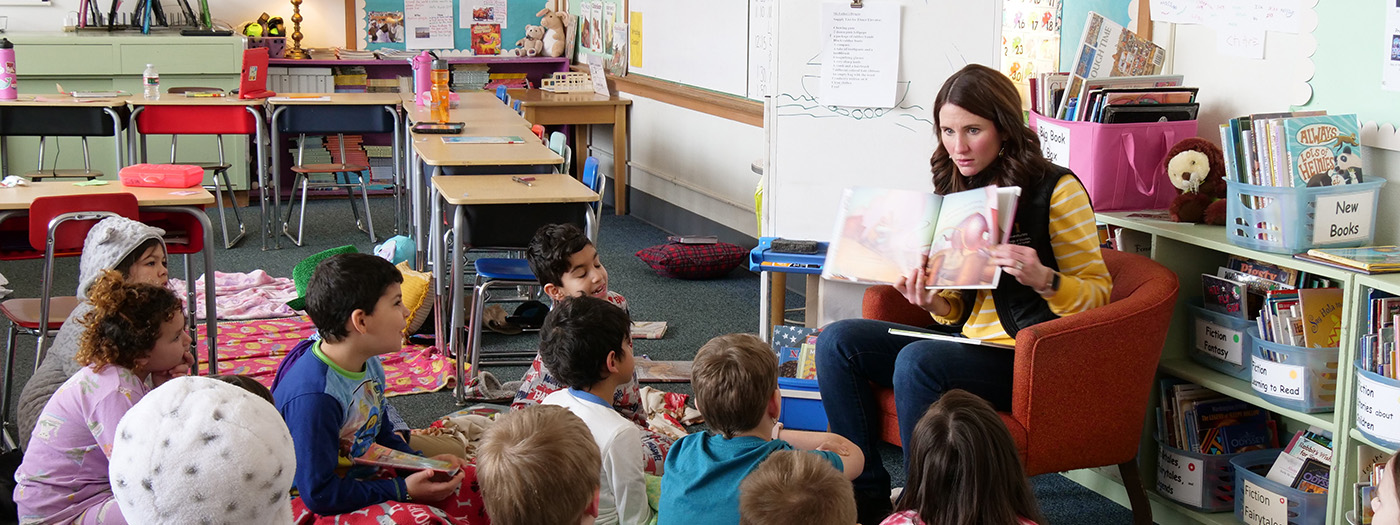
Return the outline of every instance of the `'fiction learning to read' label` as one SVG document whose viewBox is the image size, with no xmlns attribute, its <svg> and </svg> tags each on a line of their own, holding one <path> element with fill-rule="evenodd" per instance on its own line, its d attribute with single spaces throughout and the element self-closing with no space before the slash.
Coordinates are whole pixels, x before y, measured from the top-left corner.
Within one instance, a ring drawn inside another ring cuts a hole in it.
<svg viewBox="0 0 1400 525">
<path fill-rule="evenodd" d="M 1288 506 L 1286 498 L 1247 480 L 1243 480 L 1242 496 L 1243 504 L 1240 516 L 1244 523 L 1252 525 L 1288 525 Z"/>
<path fill-rule="evenodd" d="M 1196 349 L 1214 358 L 1238 365 L 1243 365 L 1243 336 L 1241 331 L 1228 328 L 1198 316 L 1195 320 L 1196 326 Z"/>
<path fill-rule="evenodd" d="M 1164 446 L 1159 448 L 1160 452 L 1158 463 L 1158 492 L 1173 500 L 1197 507 L 1203 507 L 1203 492 L 1202 487 L 1204 466 L 1202 461 L 1178 454 Z"/>
<path fill-rule="evenodd" d="M 1276 397 L 1298 401 L 1304 401 L 1306 375 L 1306 370 L 1304 366 L 1287 365 L 1274 362 L 1259 356 L 1253 356 L 1251 382 L 1253 389 L 1258 392 Z"/>
<path fill-rule="evenodd" d="M 1374 195 L 1368 192 L 1337 195 L 1325 195 L 1316 197 L 1316 216 L 1312 242 L 1321 245 L 1353 241 L 1368 241 L 1371 237 L 1372 219 L 1374 215 Z"/>
<path fill-rule="evenodd" d="M 1357 402 L 1356 423 L 1357 427 L 1372 435 L 1391 442 L 1400 442 L 1400 421 L 1397 421 L 1397 412 L 1400 412 L 1400 388 L 1379 382 L 1362 374 L 1357 374 Z"/>
</svg>

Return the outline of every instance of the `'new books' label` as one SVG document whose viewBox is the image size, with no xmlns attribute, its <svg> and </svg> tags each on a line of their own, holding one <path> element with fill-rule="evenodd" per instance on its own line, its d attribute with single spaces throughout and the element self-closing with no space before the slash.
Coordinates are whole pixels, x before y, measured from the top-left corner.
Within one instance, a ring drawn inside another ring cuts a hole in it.
<svg viewBox="0 0 1400 525">
<path fill-rule="evenodd" d="M 1197 507 L 1203 507 L 1203 462 L 1176 453 L 1164 447 L 1159 447 L 1160 453 L 1158 464 L 1158 492 L 1176 501 Z"/>
<path fill-rule="evenodd" d="M 1357 395 L 1357 427 L 1369 434 L 1391 442 L 1400 442 L 1400 421 L 1397 421 L 1397 412 L 1400 412 L 1400 388 L 1378 382 L 1362 374 L 1358 374 Z"/>
<path fill-rule="evenodd" d="M 1212 357 L 1237 365 L 1243 365 L 1243 337 L 1240 331 L 1227 328 L 1197 315 L 1195 319 L 1196 349 Z"/>
<path fill-rule="evenodd" d="M 1252 525 L 1288 525 L 1288 506 L 1286 498 L 1245 479 L 1242 486 L 1242 496 L 1243 504 L 1240 515 L 1244 523 Z"/>
<path fill-rule="evenodd" d="M 1321 195 L 1316 198 L 1317 209 L 1312 241 L 1316 245 L 1331 245 L 1351 241 L 1365 241 L 1370 239 L 1374 213 L 1374 200 L 1372 192 L 1362 192 L 1337 195 Z"/>
<path fill-rule="evenodd" d="M 1306 380 L 1304 367 L 1277 363 L 1259 356 L 1253 356 L 1251 380 L 1252 386 L 1255 391 L 1277 397 L 1298 401 L 1304 401 Z"/>
</svg>

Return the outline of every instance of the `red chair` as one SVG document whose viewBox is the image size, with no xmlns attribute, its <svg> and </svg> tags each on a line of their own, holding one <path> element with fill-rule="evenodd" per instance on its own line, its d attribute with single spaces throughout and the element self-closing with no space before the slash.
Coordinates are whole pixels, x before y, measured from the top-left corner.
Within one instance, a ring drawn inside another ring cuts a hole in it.
<svg viewBox="0 0 1400 525">
<path fill-rule="evenodd" d="M 29 243 L 36 252 L 42 253 L 44 260 L 41 279 L 42 297 L 11 299 L 0 303 L 0 311 L 10 322 L 4 357 L 4 383 L 0 393 L 0 424 L 4 424 L 3 438 L 7 440 L 6 445 L 14 443 L 10 431 L 11 420 L 9 396 L 12 384 L 16 336 L 21 332 L 37 337 L 35 360 L 35 371 L 44 360 L 48 333 L 59 328 L 79 302 L 79 298 L 70 296 L 52 298 L 53 260 L 57 257 L 79 256 L 90 228 L 103 218 L 118 216 L 134 219 L 138 218 L 138 201 L 134 195 L 126 193 L 92 195 L 39 197 L 31 204 L 27 218 Z M 6 258 L 31 258 L 27 254 L 7 253 Z"/>
<path fill-rule="evenodd" d="M 1018 446 L 1027 476 L 1117 464 L 1127 489 L 1136 524 L 1151 524 L 1151 511 L 1139 473 L 1137 455 L 1151 388 L 1176 301 L 1178 282 L 1176 274 L 1147 257 L 1103 249 L 1103 258 L 1114 281 L 1109 305 L 1021 329 L 1016 338 L 1012 411 L 1000 414 Z M 930 324 L 929 314 L 907 302 L 891 285 L 868 288 L 863 301 L 863 317 L 919 326 Z M 882 437 L 889 443 L 901 445 L 893 390 L 877 388 L 876 395 L 882 410 Z"/>
</svg>

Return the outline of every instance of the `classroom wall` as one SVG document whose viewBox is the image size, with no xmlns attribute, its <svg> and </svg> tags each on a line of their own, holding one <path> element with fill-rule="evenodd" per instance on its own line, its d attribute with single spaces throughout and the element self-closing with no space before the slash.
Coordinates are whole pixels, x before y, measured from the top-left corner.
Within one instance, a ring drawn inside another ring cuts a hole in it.
<svg viewBox="0 0 1400 525">
<path fill-rule="evenodd" d="M 302 47 L 314 47 L 344 46 L 345 37 L 344 23 L 345 15 L 343 2 L 339 0 L 315 0 L 302 3 L 300 11 L 304 19 L 301 30 L 303 34 Z M 62 31 L 67 13 L 77 11 L 81 0 L 52 0 L 49 6 L 23 6 L 5 5 L 3 11 L 8 18 L 8 32 L 39 32 Z M 273 16 L 282 16 L 287 22 L 290 33 L 292 8 L 290 2 L 283 0 L 209 0 L 210 10 L 216 22 L 234 26 L 246 21 L 256 20 L 261 13 L 266 12 Z M 166 0 L 162 2 L 168 13 L 178 12 L 177 3 Z M 122 10 L 129 13 L 135 4 L 127 1 Z M 191 6 L 197 6 L 197 1 L 191 0 Z"/>
</svg>

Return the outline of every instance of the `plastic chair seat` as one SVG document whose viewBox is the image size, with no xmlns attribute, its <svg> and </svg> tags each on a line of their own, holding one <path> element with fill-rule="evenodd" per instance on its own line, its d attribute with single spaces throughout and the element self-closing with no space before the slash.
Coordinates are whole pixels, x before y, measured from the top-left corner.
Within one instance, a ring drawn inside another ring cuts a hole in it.
<svg viewBox="0 0 1400 525">
<path fill-rule="evenodd" d="M 290 168 L 295 173 L 327 173 L 350 172 L 357 172 L 369 170 L 370 167 L 356 164 L 310 164 L 308 165 L 295 165 Z"/>
<path fill-rule="evenodd" d="M 476 274 L 482 278 L 494 280 L 535 281 L 536 277 L 529 267 L 528 261 L 521 259 L 491 258 L 480 258 L 475 261 Z"/>
<path fill-rule="evenodd" d="M 36 330 L 40 328 L 41 302 L 40 298 L 19 298 L 0 302 L 0 312 L 12 322 L 27 330 Z M 48 330 L 53 331 L 58 330 L 67 318 L 78 305 L 78 298 L 74 296 L 51 297 L 49 315 Z"/>
</svg>

